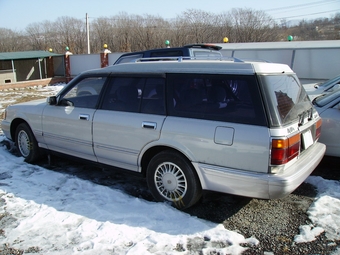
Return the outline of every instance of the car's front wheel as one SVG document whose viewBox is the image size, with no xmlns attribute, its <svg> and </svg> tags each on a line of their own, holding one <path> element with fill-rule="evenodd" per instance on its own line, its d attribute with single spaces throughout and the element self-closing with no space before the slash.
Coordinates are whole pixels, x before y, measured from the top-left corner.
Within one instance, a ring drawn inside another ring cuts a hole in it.
<svg viewBox="0 0 340 255">
<path fill-rule="evenodd" d="M 153 157 L 150 162 L 147 169 L 147 180 L 148 186 L 154 198 L 158 201 L 169 201 L 173 203 L 173 205 L 179 209 L 185 209 L 195 204 L 200 198 L 202 194 L 202 189 L 197 175 L 193 167 L 189 161 L 177 152 L 169 151 L 163 151 Z"/>
<path fill-rule="evenodd" d="M 38 159 L 40 155 L 40 150 L 38 146 L 37 142 L 29 126 L 25 123 L 20 123 L 22 124 L 19 124 L 16 130 L 15 140 L 16 146 L 21 156 L 24 157 L 26 162 L 31 163 Z"/>
</svg>

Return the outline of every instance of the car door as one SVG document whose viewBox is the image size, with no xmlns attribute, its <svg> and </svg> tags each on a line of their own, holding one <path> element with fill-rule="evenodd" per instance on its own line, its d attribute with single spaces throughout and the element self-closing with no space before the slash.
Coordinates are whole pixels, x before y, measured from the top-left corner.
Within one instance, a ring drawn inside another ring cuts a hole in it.
<svg viewBox="0 0 340 255">
<path fill-rule="evenodd" d="M 94 155 L 92 141 L 92 122 L 102 88 L 106 79 L 105 77 L 87 77 L 71 84 L 60 96 L 56 105 L 47 105 L 43 111 L 42 120 L 43 136 L 48 149 L 70 155 L 94 161 L 96 161 L 96 157 Z"/>
<path fill-rule="evenodd" d="M 114 77 L 108 84 L 108 89 L 104 96 L 102 105 L 95 115 L 93 122 L 93 141 L 95 153 L 99 162 L 134 171 L 138 171 L 138 158 L 143 148 L 151 142 L 159 139 L 161 129 L 165 118 L 164 83 L 164 78 L 124 77 Z"/>
<path fill-rule="evenodd" d="M 234 75 L 214 75 L 198 73 L 185 74 L 167 74 L 168 115 L 162 131 L 161 141 L 170 141 L 176 146 L 180 145 L 182 150 L 193 162 L 209 165 L 262 172 L 268 171 L 269 140 L 270 136 L 254 76 Z M 175 98 L 173 103 L 170 99 Z"/>
<path fill-rule="evenodd" d="M 335 98 L 327 104 L 322 107 L 316 107 L 316 108 L 320 115 L 322 119 L 321 135 L 319 139 L 319 142 L 326 144 L 326 155 L 340 157 L 340 138 L 339 134 L 340 126 L 340 97 Z"/>
</svg>

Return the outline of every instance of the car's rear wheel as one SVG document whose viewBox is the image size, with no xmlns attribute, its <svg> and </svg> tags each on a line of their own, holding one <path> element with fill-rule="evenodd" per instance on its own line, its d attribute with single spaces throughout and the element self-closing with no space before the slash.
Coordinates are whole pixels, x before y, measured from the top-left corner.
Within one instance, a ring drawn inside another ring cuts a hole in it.
<svg viewBox="0 0 340 255">
<path fill-rule="evenodd" d="M 158 201 L 167 201 L 172 202 L 173 205 L 179 209 L 185 209 L 195 204 L 200 198 L 202 194 L 202 189 L 197 175 L 192 165 L 188 160 L 178 153 L 171 151 L 164 151 L 154 156 L 149 163 L 147 170 L 147 180 L 148 186 L 154 198 Z"/>
<path fill-rule="evenodd" d="M 15 140 L 16 146 L 21 156 L 24 157 L 26 162 L 31 163 L 38 159 L 40 156 L 40 150 L 38 146 L 37 142 L 29 126 L 25 123 L 20 123 L 22 124 L 19 124 L 16 130 Z"/>
</svg>

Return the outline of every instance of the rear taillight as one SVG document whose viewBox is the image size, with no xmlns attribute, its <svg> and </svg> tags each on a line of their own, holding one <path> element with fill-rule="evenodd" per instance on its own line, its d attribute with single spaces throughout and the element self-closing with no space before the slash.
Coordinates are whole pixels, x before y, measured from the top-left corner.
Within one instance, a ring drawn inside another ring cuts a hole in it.
<svg viewBox="0 0 340 255">
<path fill-rule="evenodd" d="M 316 140 L 320 137 L 321 133 L 322 119 L 320 119 L 316 122 L 315 127 L 315 140 Z"/>
<path fill-rule="evenodd" d="M 278 139 L 273 139 L 272 141 L 271 158 L 271 164 L 274 165 L 280 165 L 284 164 L 288 162 L 292 159 L 299 155 L 300 149 L 301 138 L 300 134 L 297 134 L 293 136 L 288 138 Z"/>
</svg>

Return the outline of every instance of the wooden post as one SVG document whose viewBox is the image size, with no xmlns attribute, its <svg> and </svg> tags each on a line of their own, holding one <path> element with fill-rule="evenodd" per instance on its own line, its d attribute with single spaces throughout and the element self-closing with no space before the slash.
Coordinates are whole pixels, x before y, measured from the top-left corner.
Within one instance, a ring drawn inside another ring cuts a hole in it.
<svg viewBox="0 0 340 255">
<path fill-rule="evenodd" d="M 50 55 L 47 59 L 47 76 L 48 78 L 53 77 L 54 77 L 54 68 L 53 57 L 51 56 Z"/>
</svg>

